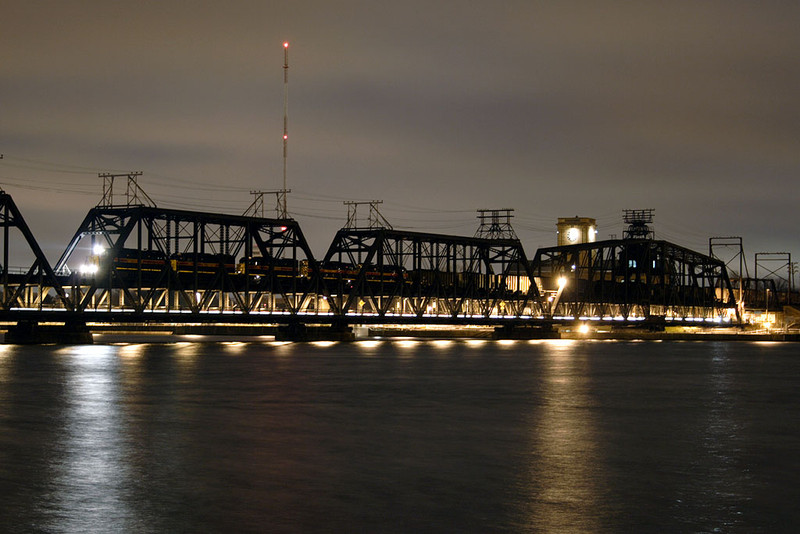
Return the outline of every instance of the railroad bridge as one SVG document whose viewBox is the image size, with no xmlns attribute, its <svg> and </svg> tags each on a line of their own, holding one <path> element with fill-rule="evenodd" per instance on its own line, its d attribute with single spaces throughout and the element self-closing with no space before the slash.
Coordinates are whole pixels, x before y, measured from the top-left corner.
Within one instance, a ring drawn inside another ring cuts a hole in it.
<svg viewBox="0 0 800 534">
<path fill-rule="evenodd" d="M 297 220 L 162 209 L 144 196 L 120 206 L 107 201 L 89 210 L 55 267 L 51 267 L 11 196 L 0 190 L 0 221 L 3 227 L 2 286 L 0 290 L 0 321 L 11 325 L 7 339 L 47 341 L 54 330 L 57 340 L 87 340 L 88 324 L 151 324 L 278 325 L 286 335 L 301 337 L 306 326 L 315 325 L 346 334 L 356 324 L 422 325 L 426 324 L 495 326 L 505 330 L 546 330 L 556 324 L 591 321 L 620 325 L 641 324 L 729 324 L 741 320 L 724 262 L 667 242 L 641 237 L 540 249 L 531 260 L 513 233 L 495 232 L 498 220 L 481 213 L 482 231 L 471 237 L 394 230 L 388 223 L 359 227 L 353 220 L 337 232 L 324 257 L 314 257 Z M 29 268 L 16 271 L 10 269 L 13 240 L 35 258 Z"/>
</svg>

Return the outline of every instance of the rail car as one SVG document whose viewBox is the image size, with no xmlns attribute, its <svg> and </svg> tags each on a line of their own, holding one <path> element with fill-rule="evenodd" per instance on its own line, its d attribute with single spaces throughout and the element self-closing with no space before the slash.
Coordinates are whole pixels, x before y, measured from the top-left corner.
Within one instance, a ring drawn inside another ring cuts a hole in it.
<svg viewBox="0 0 800 534">
<path fill-rule="evenodd" d="M 271 275 L 284 278 L 295 277 L 301 275 L 301 262 L 295 259 L 287 258 L 267 258 L 259 256 L 242 257 L 237 264 L 236 271 L 238 274 L 250 276 L 254 278 L 258 278 Z"/>
<path fill-rule="evenodd" d="M 87 273 L 92 276 L 97 276 L 96 280 L 101 283 L 111 274 L 110 281 L 114 287 L 124 286 L 129 287 L 135 287 L 140 285 L 144 287 L 151 287 L 163 284 L 168 264 L 166 256 L 163 252 L 155 250 L 143 250 L 122 248 L 114 257 L 110 258 L 99 256 L 93 256 L 90 260 L 89 266 L 94 264 L 95 268 L 83 273 L 85 278 Z"/>
<path fill-rule="evenodd" d="M 321 281 L 332 294 L 347 294 L 353 291 L 356 285 L 363 282 L 368 292 L 386 292 L 397 293 L 395 285 L 410 283 L 410 277 L 406 270 L 398 266 L 369 266 L 365 269 L 363 264 L 351 264 L 340 262 L 329 262 L 320 263 L 318 267 Z M 312 267 L 309 271 L 309 277 L 315 273 Z"/>
<path fill-rule="evenodd" d="M 94 258 L 98 268 L 94 276 L 101 284 L 111 267 L 114 275 L 109 279 L 114 287 L 165 287 L 176 283 L 184 289 L 191 289 L 282 290 L 301 291 L 309 289 L 310 281 L 316 277 L 321 287 L 333 294 L 348 294 L 354 291 L 373 293 L 397 294 L 434 288 L 456 290 L 466 288 L 483 292 L 496 288 L 497 276 L 477 273 L 456 273 L 433 270 L 408 270 L 400 266 L 391 265 L 379 266 L 330 261 L 317 263 L 289 258 L 275 258 L 259 256 L 242 257 L 237 261 L 232 255 L 217 253 L 176 253 L 169 256 L 161 251 L 123 248 L 111 258 Z"/>
<path fill-rule="evenodd" d="M 223 283 L 222 278 L 236 272 L 236 264 L 235 259 L 232 255 L 217 253 L 175 253 L 170 258 L 170 264 L 172 269 L 177 275 L 180 284 L 185 288 L 207 289 L 220 287 Z"/>
</svg>

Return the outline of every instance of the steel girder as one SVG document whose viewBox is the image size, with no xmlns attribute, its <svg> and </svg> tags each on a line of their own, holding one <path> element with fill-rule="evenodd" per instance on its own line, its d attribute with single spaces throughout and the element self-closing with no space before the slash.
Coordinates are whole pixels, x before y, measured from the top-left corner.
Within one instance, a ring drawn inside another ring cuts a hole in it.
<svg viewBox="0 0 800 534">
<path fill-rule="evenodd" d="M 531 281 L 530 267 L 521 244 L 518 240 L 488 239 L 410 232 L 383 228 L 379 229 L 343 229 L 338 232 L 320 265 L 321 277 L 332 312 L 339 316 L 354 315 L 389 317 L 449 317 L 454 318 L 541 317 L 541 305 L 537 288 Z"/>
<path fill-rule="evenodd" d="M 40 309 L 44 307 L 55 307 L 69 311 L 74 311 L 74 304 L 68 297 L 11 196 L 0 189 L 0 225 L 2 227 L 3 252 L 1 269 L 2 285 L 2 296 L 0 300 L 0 310 L 7 311 L 15 308 Z M 33 262 L 30 267 L 15 273 L 9 268 L 10 251 L 12 239 L 17 239 L 20 235 L 33 257 Z M 19 235 L 12 234 L 11 229 L 16 229 Z"/>
<path fill-rule="evenodd" d="M 714 319 L 734 316 L 739 319 L 738 309 L 724 263 L 719 260 L 667 242 L 645 239 L 622 239 L 567 246 L 539 249 L 533 261 L 533 269 L 537 282 L 549 296 L 547 309 L 551 317 L 645 319 L 662 317 L 674 320 Z"/>
<path fill-rule="evenodd" d="M 69 278 L 79 311 L 91 310 L 149 312 L 268 314 L 290 315 L 313 309 L 318 286 L 313 271 L 314 258 L 298 223 L 292 219 L 270 219 L 165 209 L 143 206 L 99 207 L 90 210 L 56 266 L 56 270 Z M 88 237 L 89 245 L 80 257 L 79 244 Z M 76 269 L 76 260 L 83 263 L 83 268 Z"/>
</svg>

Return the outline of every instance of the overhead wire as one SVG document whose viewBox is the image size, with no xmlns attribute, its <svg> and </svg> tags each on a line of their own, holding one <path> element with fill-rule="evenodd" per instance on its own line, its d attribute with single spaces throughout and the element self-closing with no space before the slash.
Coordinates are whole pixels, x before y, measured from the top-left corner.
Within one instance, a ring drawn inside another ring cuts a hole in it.
<svg viewBox="0 0 800 534">
<path fill-rule="evenodd" d="M 252 193 L 253 189 L 246 187 L 214 184 L 203 181 L 148 171 L 139 182 L 145 188 L 158 191 L 155 196 L 160 204 L 191 209 L 224 207 L 242 212 L 253 202 L 251 198 L 233 199 L 230 194 Z M 0 175 L 0 185 L 9 186 L 26 190 L 92 196 L 100 192 L 93 187 L 90 176 L 108 172 L 118 172 L 122 174 L 130 171 L 110 170 L 101 170 L 97 168 L 4 154 L 2 166 L 83 177 L 78 183 L 52 180 L 35 176 L 16 176 Z M 456 229 L 473 227 L 475 219 L 464 215 L 476 213 L 477 209 L 444 209 L 409 204 L 390 200 L 382 203 L 385 214 L 394 227 L 412 229 Z M 291 199 L 299 202 L 299 210 L 289 210 L 295 215 L 316 219 L 341 221 L 346 219 L 346 211 L 319 205 L 344 203 L 353 199 L 348 197 L 301 190 L 292 191 Z M 514 211 L 512 225 L 519 231 L 541 235 L 553 233 L 556 215 L 537 209 L 529 212 Z M 675 242 L 690 241 L 697 246 L 703 246 L 708 237 L 704 232 L 673 220 L 655 222 L 656 235 Z M 599 227 L 615 229 L 624 227 L 622 220 L 623 210 L 610 210 L 593 216 Z M 193 196 L 191 192 L 226 193 L 210 202 L 207 196 Z M 425 214 L 429 217 L 403 216 L 405 214 Z M 182 194 L 171 194 L 168 190 L 180 189 Z"/>
</svg>

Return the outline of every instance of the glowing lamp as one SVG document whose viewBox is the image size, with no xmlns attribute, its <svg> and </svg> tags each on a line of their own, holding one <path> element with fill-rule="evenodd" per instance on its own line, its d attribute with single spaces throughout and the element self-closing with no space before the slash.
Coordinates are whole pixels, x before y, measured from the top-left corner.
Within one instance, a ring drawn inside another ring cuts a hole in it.
<svg viewBox="0 0 800 534">
<path fill-rule="evenodd" d="M 563 288 L 567 283 L 567 279 L 564 277 L 560 277 L 558 280 L 558 286 L 559 288 Z"/>
<path fill-rule="evenodd" d="M 85 264 L 80 266 L 79 270 L 81 274 L 87 275 L 96 274 L 98 270 L 98 266 L 95 264 Z"/>
</svg>

